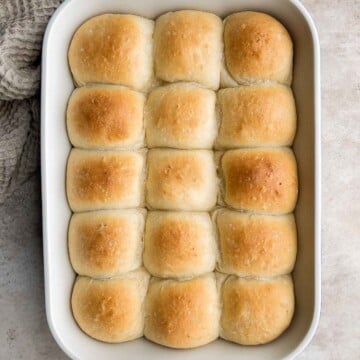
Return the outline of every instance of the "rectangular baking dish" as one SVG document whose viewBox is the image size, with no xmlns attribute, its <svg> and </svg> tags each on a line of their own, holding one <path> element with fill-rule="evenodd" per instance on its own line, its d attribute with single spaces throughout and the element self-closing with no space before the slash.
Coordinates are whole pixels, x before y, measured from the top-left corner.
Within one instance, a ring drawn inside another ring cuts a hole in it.
<svg viewBox="0 0 360 360">
<path fill-rule="evenodd" d="M 218 359 L 228 360 L 237 359 L 259 360 L 268 359 L 292 359 L 304 349 L 315 333 L 320 313 L 320 223 L 321 209 L 320 194 L 321 159 L 320 128 L 320 93 L 319 44 L 316 29 L 308 13 L 297 0 L 196 0 L 177 0 L 157 1 L 135 0 L 68 0 L 63 3 L 52 17 L 46 31 L 43 48 L 41 110 L 41 149 L 43 216 L 43 231 L 46 309 L 49 327 L 56 341 L 66 354 L 74 359 L 98 360 L 145 359 L 171 359 L 175 360 Z M 66 133 L 65 112 L 68 99 L 74 87 L 68 66 L 67 53 L 71 37 L 79 25 L 92 16 L 109 12 L 123 12 L 154 18 L 162 13 L 179 9 L 195 9 L 209 11 L 223 17 L 233 12 L 248 10 L 263 11 L 276 17 L 287 27 L 293 39 L 295 47 L 293 90 L 296 98 L 298 117 L 298 128 L 294 149 L 298 163 L 300 191 L 296 214 L 298 229 L 298 256 L 294 275 L 296 298 L 296 314 L 289 329 L 278 339 L 267 345 L 251 347 L 244 347 L 220 340 L 194 350 L 172 350 L 154 344 L 143 339 L 121 344 L 107 344 L 91 339 L 80 330 L 73 319 L 70 306 L 70 296 L 75 276 L 69 261 L 67 246 L 67 230 L 71 213 L 67 203 L 65 191 L 65 175 L 67 158 L 71 147 Z"/>
</svg>

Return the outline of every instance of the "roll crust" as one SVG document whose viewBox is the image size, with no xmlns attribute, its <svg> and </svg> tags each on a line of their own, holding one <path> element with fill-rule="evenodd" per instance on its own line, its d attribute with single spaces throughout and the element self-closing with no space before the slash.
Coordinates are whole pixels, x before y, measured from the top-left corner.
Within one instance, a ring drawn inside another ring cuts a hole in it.
<svg viewBox="0 0 360 360">
<path fill-rule="evenodd" d="M 183 149 L 211 149 L 213 145 L 217 132 L 217 123 L 215 111 L 216 96 L 214 92 L 194 85 L 186 84 L 174 84 L 155 89 L 150 94 L 145 107 L 146 137 L 148 147 L 167 147 Z"/>
<path fill-rule="evenodd" d="M 76 84 L 80 86 L 91 83 L 104 83 L 124 85 L 140 90 L 145 90 L 151 85 L 152 79 L 152 66 L 153 62 L 152 51 L 152 38 L 154 26 L 154 21 L 137 16 L 125 14 L 104 14 L 89 19 L 78 28 L 73 37 L 69 48 L 68 57 L 70 68 Z"/>
<path fill-rule="evenodd" d="M 80 328 L 88 335 L 98 340 L 111 343 L 118 343 L 135 339 L 143 336 L 144 316 L 143 306 L 149 279 L 149 274 L 143 270 L 139 270 L 135 272 L 128 273 L 122 277 L 105 280 L 96 280 L 86 277 L 80 276 L 76 279 L 72 293 L 71 304 L 74 317 Z"/>
<path fill-rule="evenodd" d="M 246 11 L 232 14 L 225 19 L 224 24 L 224 43 L 225 63 L 226 69 L 232 78 L 239 84 L 246 84 L 255 83 L 266 80 L 271 80 L 290 85 L 292 78 L 293 44 L 288 32 L 282 24 L 272 17 L 266 14 L 257 12 Z M 221 82 L 224 87 L 230 85 L 224 77 Z"/>
<path fill-rule="evenodd" d="M 297 246 L 296 227 L 294 215 L 272 216 L 249 214 L 223 209 L 216 212 L 216 222 L 219 235 L 220 259 L 218 267 L 221 272 L 243 276 L 276 276 L 290 273 L 293 269 L 296 257 Z"/>
<path fill-rule="evenodd" d="M 73 214 L 69 227 L 69 254 L 72 265 L 76 273 L 94 278 L 107 278 L 125 273 L 140 267 L 141 263 L 142 243 L 142 239 L 144 227 L 144 219 L 145 211 L 135 210 L 107 210 Z"/>
<path fill-rule="evenodd" d="M 121 149 L 138 148 L 143 145 L 144 134 L 143 117 L 143 113 L 145 98 L 143 94 L 125 88 L 110 86 L 91 86 L 76 89 L 72 94 L 69 100 L 67 111 L 67 127 L 70 140 L 73 146 L 86 149 Z"/>
<path fill-rule="evenodd" d="M 157 78 L 169 82 L 176 82 L 181 81 L 196 82 L 214 90 L 219 87 L 222 49 L 222 23 L 220 18 L 213 14 L 205 12 L 189 10 L 181 10 L 183 11 L 169 12 L 159 17 L 156 21 L 154 35 L 155 70 Z"/>
<path fill-rule="evenodd" d="M 223 149 L 245 147 L 274 146 L 288 146 L 292 144 L 296 130 L 296 111 L 294 98 L 290 88 L 280 85 L 267 85 L 243 86 L 220 90 L 218 94 L 218 101 L 221 117 L 221 123 L 218 137 L 216 143 L 216 148 Z"/>
<path fill-rule="evenodd" d="M 160 277 L 182 278 L 196 276 L 213 271 L 215 269 L 216 255 L 216 246 L 214 230 L 208 213 L 180 212 L 157 212 L 151 212 L 147 215 L 144 249 L 144 265 L 152 275 Z"/>
<path fill-rule="evenodd" d="M 268 343 L 282 334 L 289 325 L 292 319 L 294 311 L 294 296 L 293 285 L 291 277 L 287 275 L 286 276 L 264 280 L 244 278 L 238 278 L 234 276 L 230 276 L 224 283 L 222 289 L 222 301 L 223 307 L 221 319 L 221 325 L 220 336 L 224 339 L 244 345 L 255 345 Z"/>
<path fill-rule="evenodd" d="M 76 149 L 72 149 L 68 160 L 67 171 L 67 195 L 70 207 L 75 212 L 92 210 L 128 208 L 141 206 L 143 202 L 144 162 L 144 155 L 136 152 L 95 151 L 91 151 Z"/>
<path fill-rule="evenodd" d="M 296 204 L 298 191 L 298 183 L 296 161 L 291 149 L 280 149 L 270 148 L 268 149 L 250 149 L 232 150 L 225 152 L 221 160 L 221 165 L 225 184 L 224 197 L 225 203 L 233 208 L 261 213 L 276 214 L 285 214 L 293 211 Z"/>
<path fill-rule="evenodd" d="M 205 211 L 210 209 L 215 205 L 217 196 L 217 181 L 215 165 L 212 152 L 205 150 L 194 150 L 190 151 L 180 150 L 169 150 L 151 149 L 148 154 L 148 175 L 146 188 L 147 192 L 147 203 L 152 209 L 169 210 Z"/>
<path fill-rule="evenodd" d="M 219 333 L 219 324 L 220 312 L 219 301 L 214 274 L 210 274 L 205 276 L 186 281 L 164 280 L 152 279 L 147 296 L 145 310 L 145 322 L 144 333 L 145 337 L 152 341 L 162 345 L 174 348 L 192 348 L 204 345 L 216 339 Z"/>
<path fill-rule="evenodd" d="M 144 336 L 151 341 L 172 348 L 184 349 L 202 346 L 220 337 L 242 345 L 266 344 L 280 336 L 290 324 L 294 311 L 294 290 L 291 276 L 297 252 L 296 226 L 293 213 L 298 197 L 298 179 L 296 161 L 291 148 L 296 130 L 296 109 L 292 90 L 293 43 L 286 28 L 270 15 L 249 11 L 231 14 L 223 22 L 215 14 L 194 10 L 182 10 L 163 14 L 154 21 L 128 14 L 104 14 L 89 19 L 78 28 L 69 44 L 68 59 L 76 88 L 69 99 L 66 116 L 69 139 L 73 146 L 67 162 L 66 189 L 69 206 L 73 212 L 69 227 L 68 242 L 71 263 L 77 274 L 71 297 L 72 313 L 79 327 L 92 338 L 109 343 L 120 343 Z M 226 151 L 217 153 L 215 165 L 213 148 Z M 150 148 L 145 162 L 145 150 L 139 151 L 144 146 Z M 145 220 L 146 209 L 136 209 L 145 206 L 151 210 Z M 229 88 L 215 92 L 220 86 Z M 218 204 L 229 208 L 214 208 Z"/>
</svg>

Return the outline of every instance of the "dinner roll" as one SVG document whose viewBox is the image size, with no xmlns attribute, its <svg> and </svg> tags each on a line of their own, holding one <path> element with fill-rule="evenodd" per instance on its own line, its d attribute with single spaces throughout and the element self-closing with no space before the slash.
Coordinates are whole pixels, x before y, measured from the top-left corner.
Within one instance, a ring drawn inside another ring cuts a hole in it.
<svg viewBox="0 0 360 360">
<path fill-rule="evenodd" d="M 80 276 L 76 279 L 72 293 L 71 304 L 74 317 L 80 328 L 88 335 L 98 340 L 111 343 L 118 343 L 135 339 L 143 336 L 144 316 L 143 305 L 148 286 L 149 274 L 145 271 L 140 269 L 135 272 L 128 273 L 120 277 L 106 280 L 97 280 L 86 277 Z"/>
<path fill-rule="evenodd" d="M 185 81 L 196 82 L 212 89 L 217 89 L 219 86 L 221 65 L 222 47 L 222 23 L 220 18 L 214 14 L 200 11 L 186 10 L 170 12 L 159 17 L 156 21 L 154 35 L 154 44 L 155 70 L 157 78 L 169 82 Z"/>
<path fill-rule="evenodd" d="M 224 24 L 224 40 L 225 68 L 222 74 L 222 87 L 234 86 L 234 83 L 245 84 L 255 83 L 266 80 L 271 80 L 286 84 L 291 84 L 292 76 L 293 47 L 291 38 L 288 32 L 282 24 L 272 17 L 266 14 L 257 12 L 246 11 L 232 14 L 225 19 Z"/>
<path fill-rule="evenodd" d="M 151 149 L 148 154 L 148 175 L 146 187 L 147 194 L 146 197 L 148 206 L 154 209 L 175 210 L 182 210 L 205 211 L 210 209 L 216 204 L 217 194 L 217 183 L 216 171 L 212 152 L 205 150 L 181 150 L 159 149 Z"/>
<path fill-rule="evenodd" d="M 218 94 L 218 104 L 221 116 L 221 123 L 218 137 L 216 143 L 217 148 L 223 149 L 228 148 L 247 147 L 270 146 L 287 146 L 292 144 L 296 130 L 296 111 L 294 98 L 291 89 L 282 85 L 271 84 L 273 85 L 244 86 L 220 90 Z"/>
<path fill-rule="evenodd" d="M 224 153 L 221 162 L 221 166 L 225 184 L 224 195 L 225 203 L 233 208 L 261 213 L 278 214 L 285 214 L 293 211 L 296 204 L 298 191 L 297 167 L 295 158 L 291 149 L 285 148 L 270 148 L 266 149 L 251 149 L 231 150 Z"/>
<path fill-rule="evenodd" d="M 68 58 L 72 74 L 77 85 L 82 86 L 89 83 L 105 83 L 126 85 L 139 90 L 147 89 L 151 85 L 153 60 L 152 51 L 152 41 L 154 22 L 150 20 L 137 16 L 125 14 L 104 14 L 89 19 L 78 28 L 73 37 L 69 49 Z"/>
<path fill-rule="evenodd" d="M 76 89 L 72 94 L 69 100 L 67 111 L 67 127 L 70 140 L 72 144 L 76 147 L 91 149 L 115 149 L 138 148 L 143 145 L 144 132 L 143 119 L 143 112 L 145 97 L 143 94 L 124 88 L 112 86 L 91 86 Z"/>
<path fill-rule="evenodd" d="M 70 222 L 68 235 L 70 260 L 74 269 L 78 274 L 96 278 L 103 278 L 115 276 L 135 269 L 141 266 L 142 241 L 144 226 L 144 218 L 145 212 L 138 210 L 105 210 L 73 214 Z"/>
<path fill-rule="evenodd" d="M 216 212 L 216 223 L 219 235 L 220 261 L 218 266 L 220 271 L 229 274 L 235 274 L 239 276 L 276 276 L 290 273 L 293 269 L 296 257 L 297 246 L 296 227 L 294 215 L 274 216 L 248 214 L 222 209 Z"/>
<path fill-rule="evenodd" d="M 147 101 L 145 109 L 146 137 L 148 147 L 169 147 L 183 149 L 211 149 L 213 145 L 217 132 L 217 121 L 215 111 L 216 96 L 213 91 L 201 88 L 193 85 L 180 83 L 157 88 L 151 92 Z"/>
<path fill-rule="evenodd" d="M 220 315 L 219 296 L 217 290 L 214 273 L 204 276 L 185 281 L 167 280 L 161 280 L 154 278 L 150 283 L 145 306 L 145 321 L 144 334 L 146 338 L 159 344 L 174 348 L 192 348 L 204 345 L 216 339 L 219 334 L 219 321 Z"/>
<path fill-rule="evenodd" d="M 76 149 L 72 149 L 68 161 L 66 186 L 68 199 L 70 207 L 74 212 L 78 212 L 90 210 L 126 208 L 141 206 L 143 202 L 144 174 L 144 154 L 136 152 L 96 151 L 91 151 Z"/>
<path fill-rule="evenodd" d="M 157 211 L 148 213 L 146 224 L 143 261 L 145 266 L 152 275 L 160 277 L 171 277 L 180 278 L 196 276 L 213 271 L 215 267 L 216 257 L 217 251 L 213 226 L 210 217 L 208 213 L 185 212 L 160 212 Z"/>
<path fill-rule="evenodd" d="M 220 336 L 225 339 L 231 341 L 244 345 L 255 345 L 267 343 L 273 340 L 282 334 L 289 325 L 292 319 L 294 311 L 294 293 L 292 280 L 290 276 L 286 275 L 284 276 L 265 280 L 246 278 L 238 278 L 234 276 L 230 276 L 223 285 L 222 290 L 222 308 Z"/>
</svg>

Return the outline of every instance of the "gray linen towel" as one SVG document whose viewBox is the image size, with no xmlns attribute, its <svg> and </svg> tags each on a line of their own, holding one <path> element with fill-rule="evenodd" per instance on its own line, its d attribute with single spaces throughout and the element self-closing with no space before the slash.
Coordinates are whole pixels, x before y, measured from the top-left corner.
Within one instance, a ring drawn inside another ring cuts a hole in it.
<svg viewBox="0 0 360 360">
<path fill-rule="evenodd" d="M 40 56 L 43 34 L 49 18 L 62 0 L 0 0 L 0 203 L 31 175 L 37 170 L 39 162 L 39 99 L 38 101 L 40 82 Z"/>
</svg>

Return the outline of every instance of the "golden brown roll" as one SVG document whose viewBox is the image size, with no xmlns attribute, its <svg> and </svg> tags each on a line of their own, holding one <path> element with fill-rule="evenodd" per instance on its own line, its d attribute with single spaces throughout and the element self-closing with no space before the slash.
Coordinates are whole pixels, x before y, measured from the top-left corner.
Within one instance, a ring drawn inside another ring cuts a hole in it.
<svg viewBox="0 0 360 360">
<path fill-rule="evenodd" d="M 191 84 L 174 84 L 155 89 L 150 94 L 145 107 L 146 138 L 148 147 L 167 147 L 183 149 L 212 149 L 217 132 L 217 122 L 215 110 L 216 97 L 214 92 Z"/>
<path fill-rule="evenodd" d="M 124 85 L 140 90 L 146 89 L 151 85 L 153 60 L 152 53 L 152 38 L 154 26 L 154 21 L 137 16 L 125 14 L 104 14 L 89 19 L 78 28 L 73 37 L 69 49 L 68 58 L 72 74 L 77 85 L 82 86 L 89 83 L 104 83 Z"/>
<path fill-rule="evenodd" d="M 183 212 L 163 212 L 155 211 L 149 213 L 147 217 L 144 245 L 144 256 L 143 254 L 144 265 L 153 276 L 164 277 L 183 278 L 196 276 L 213 271 L 215 267 L 216 257 L 217 251 L 213 226 L 210 217 L 208 213 Z"/>
<path fill-rule="evenodd" d="M 293 48 L 292 41 L 288 32 L 282 24 L 272 17 L 266 14 L 257 12 L 246 11 L 232 14 L 225 19 L 224 24 L 224 38 L 225 68 L 222 72 L 222 78 L 221 82 L 223 87 L 232 86 L 236 84 L 246 84 L 255 83 L 266 80 L 271 80 L 286 84 L 291 84 L 292 76 Z"/>
<path fill-rule="evenodd" d="M 136 152 L 96 151 L 91 151 L 76 149 L 72 149 L 68 160 L 66 185 L 67 195 L 70 207 L 74 212 L 78 212 L 92 210 L 126 208 L 137 207 L 143 205 L 144 179 L 144 154 Z"/>
<path fill-rule="evenodd" d="M 138 148 L 142 146 L 144 141 L 143 110 L 146 97 L 142 94 L 122 87 L 108 86 L 102 86 L 93 86 L 78 88 L 72 94 L 69 100 L 67 111 L 67 125 L 68 133 L 71 143 L 76 147 L 88 149 L 117 149 Z"/>
<path fill-rule="evenodd" d="M 216 171 L 212 152 L 205 150 L 187 150 L 153 149 L 149 151 L 147 160 L 148 168 L 148 174 L 146 188 L 146 198 L 148 206 L 153 209 L 168 210 L 180 210 L 205 211 L 210 209 L 216 204 L 218 183 L 216 175 Z"/>
<path fill-rule="evenodd" d="M 76 279 L 72 293 L 71 304 L 74 317 L 80 328 L 88 335 L 98 340 L 111 343 L 118 343 L 135 339 L 143 336 L 144 316 L 144 301 L 147 290 L 149 278 L 149 274 L 145 271 L 141 269 L 134 272 L 128 273 L 120 277 L 106 280 L 97 280 L 86 277 L 80 276 Z"/>
<path fill-rule="evenodd" d="M 214 273 L 204 276 L 185 281 L 167 280 L 161 280 L 154 278 L 150 282 L 145 309 L 145 321 L 144 334 L 147 339 L 162 345 L 174 348 L 192 348 L 204 345 L 216 339 L 219 334 L 219 325 L 220 311 L 219 300 Z"/>
<path fill-rule="evenodd" d="M 220 330 L 220 336 L 225 339 L 231 341 L 244 345 L 255 345 L 268 343 L 282 334 L 289 325 L 292 319 L 294 311 L 294 293 L 292 280 L 290 276 L 286 275 L 285 276 L 261 280 L 248 278 L 238 278 L 234 276 L 230 276 L 224 283 L 222 287 L 222 310 Z"/>
<path fill-rule="evenodd" d="M 106 278 L 122 274 L 133 270 L 141 266 L 142 258 L 142 241 L 144 226 L 144 219 L 145 211 L 137 210 L 106 210 L 73 214 L 70 222 L 68 238 L 70 260 L 75 271 L 80 275 L 85 275 L 94 278 Z"/>
<path fill-rule="evenodd" d="M 296 257 L 297 247 L 296 225 L 295 220 L 293 215 L 275 216 L 248 214 L 229 210 L 221 209 L 216 212 L 216 221 L 219 237 L 220 259 L 218 266 L 220 272 L 242 276 L 276 276 L 290 273 L 293 269 Z"/>
<path fill-rule="evenodd" d="M 284 85 L 266 85 L 244 86 L 220 90 L 218 94 L 218 104 L 220 112 L 221 122 L 219 133 L 216 144 L 219 149 L 245 147 L 272 146 L 287 146 L 292 144 L 296 130 L 296 111 L 294 98 L 291 89 Z"/>
<path fill-rule="evenodd" d="M 172 82 L 185 81 L 198 83 L 215 90 L 219 87 L 222 50 L 222 23 L 220 18 L 213 14 L 205 12 L 189 10 L 181 10 L 183 11 L 170 12 L 163 15 L 158 18 L 155 23 L 154 40 L 155 73 L 158 78 L 167 82 Z"/>
<path fill-rule="evenodd" d="M 296 204 L 298 191 L 297 167 L 295 158 L 292 150 L 285 148 L 269 148 L 267 149 L 250 149 L 232 150 L 225 152 L 221 160 L 221 167 L 224 179 L 224 200 L 226 204 L 234 208 L 244 210 L 262 213 L 277 214 L 284 214 L 292 212 Z"/>
</svg>

